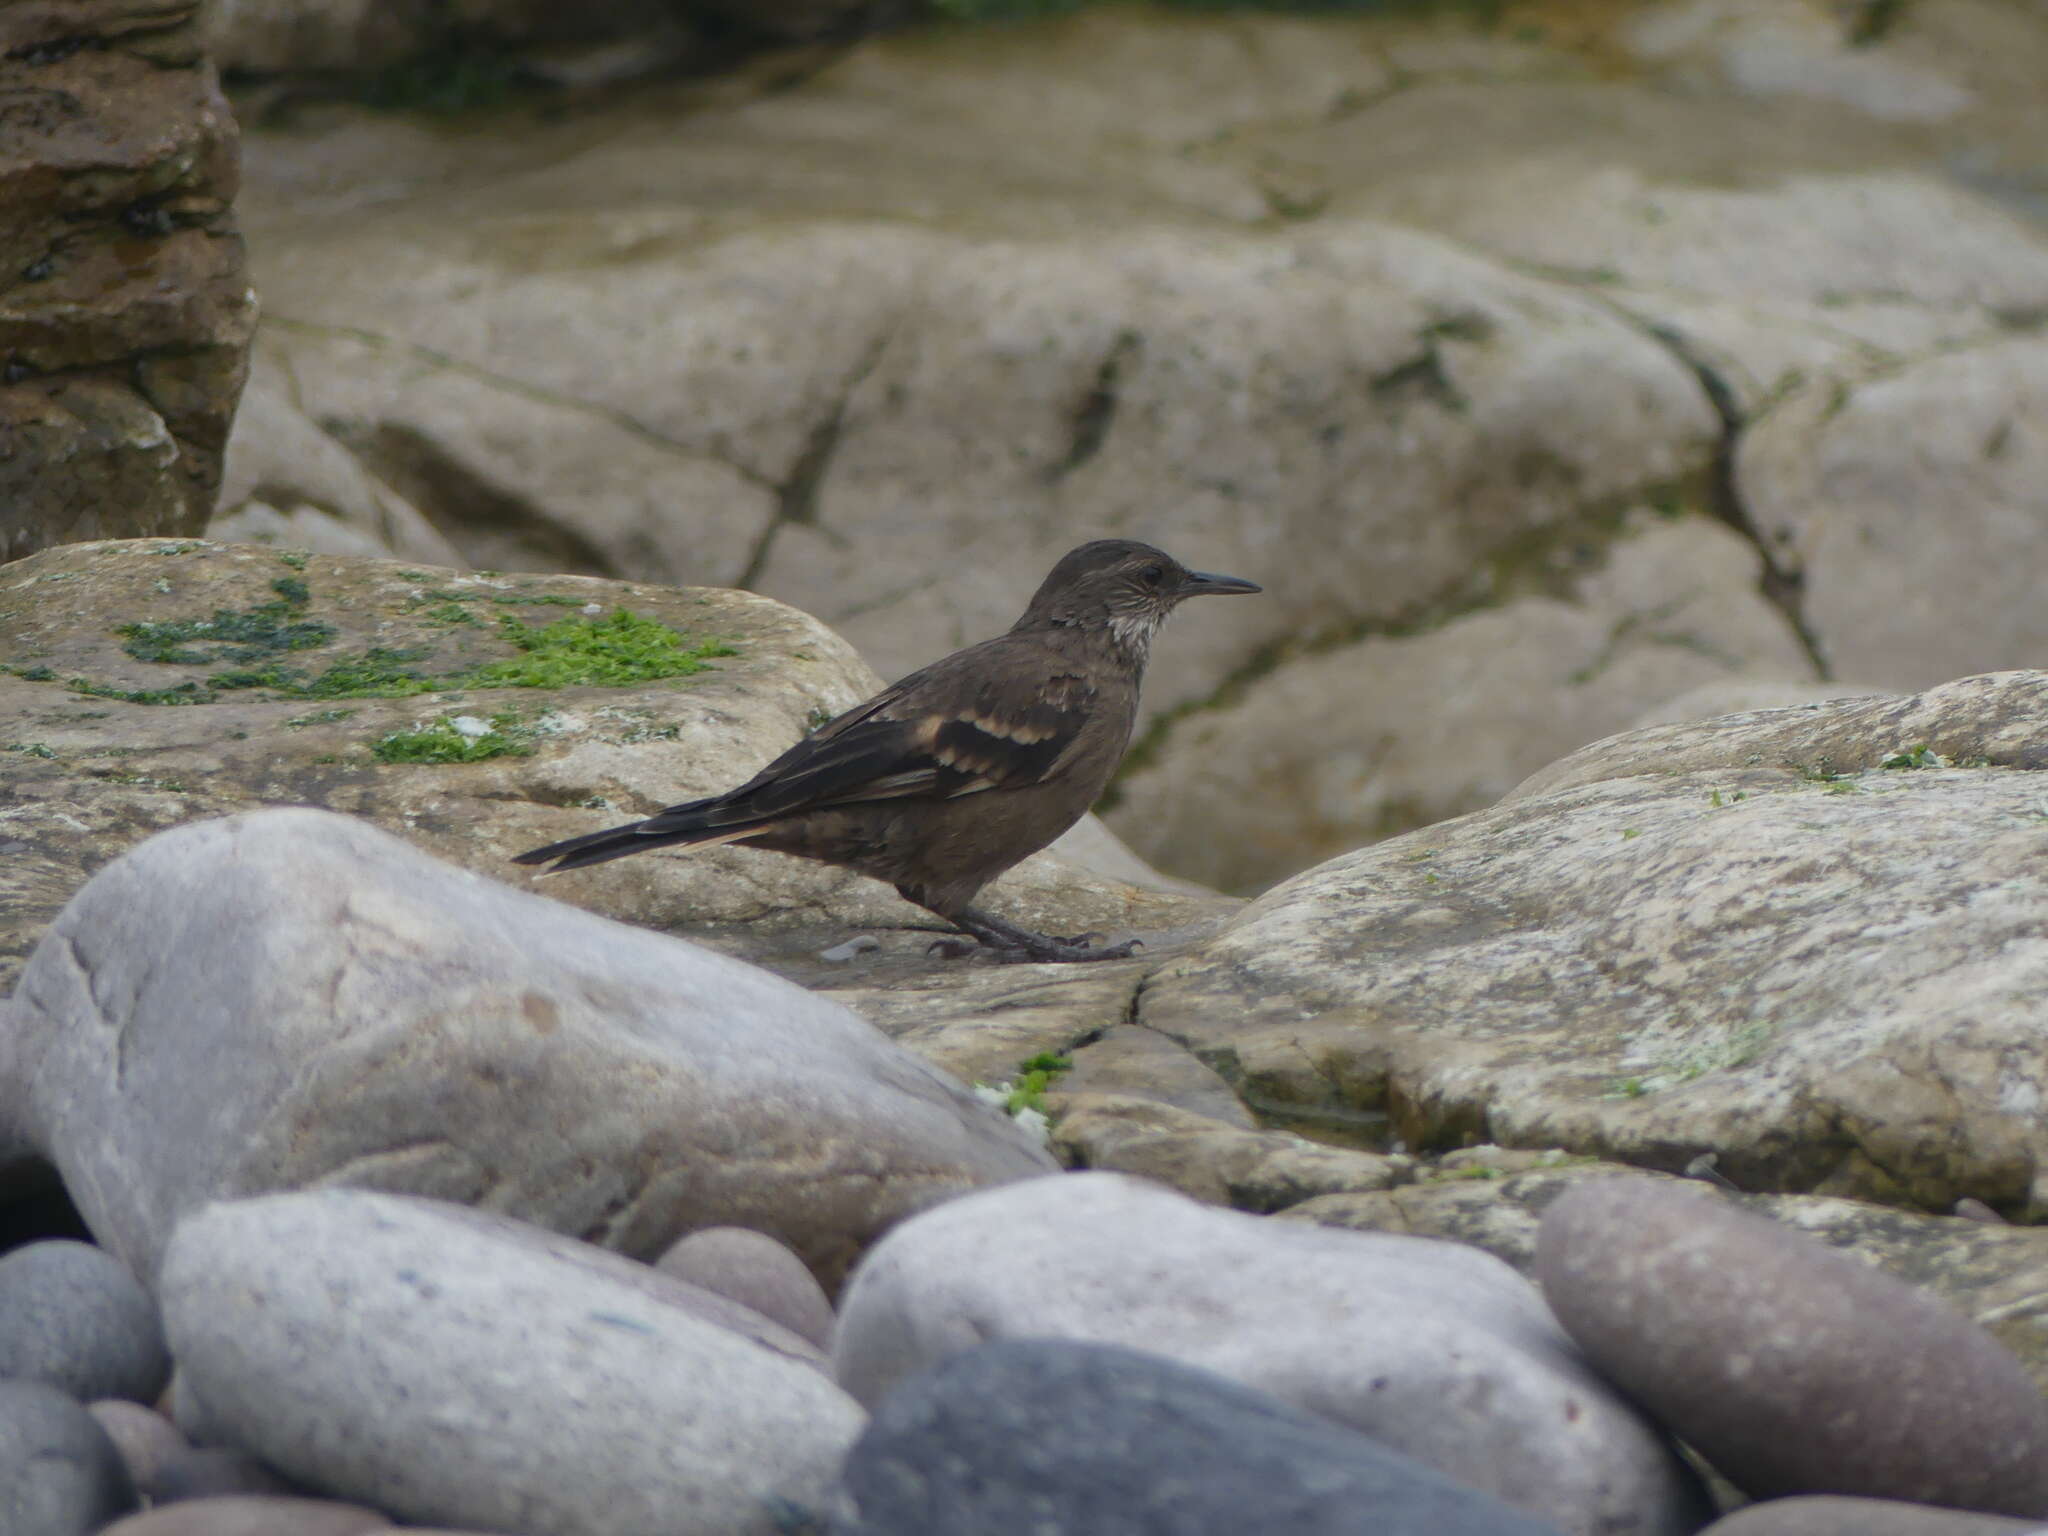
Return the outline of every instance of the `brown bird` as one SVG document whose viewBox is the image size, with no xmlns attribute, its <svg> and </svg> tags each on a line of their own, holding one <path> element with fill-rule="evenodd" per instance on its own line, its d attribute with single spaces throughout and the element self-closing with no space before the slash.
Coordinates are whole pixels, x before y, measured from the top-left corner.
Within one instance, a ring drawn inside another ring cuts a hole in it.
<svg viewBox="0 0 2048 1536">
<path fill-rule="evenodd" d="M 984 885 L 1073 826 L 1098 798 L 1129 745 L 1152 639 L 1163 620 L 1188 596 L 1260 592 L 1252 581 L 1189 570 L 1156 548 L 1132 540 L 1097 540 L 1060 559 L 1009 632 L 946 656 L 824 724 L 735 790 L 666 809 L 643 821 L 565 840 L 519 855 L 516 862 L 569 870 L 661 847 L 737 843 L 845 866 L 892 884 L 903 897 L 945 918 L 1003 960 L 1077 961 L 1125 957 L 1136 945 L 1092 946 L 1086 938 L 1053 938 L 1023 929 L 971 905 Z"/>
</svg>

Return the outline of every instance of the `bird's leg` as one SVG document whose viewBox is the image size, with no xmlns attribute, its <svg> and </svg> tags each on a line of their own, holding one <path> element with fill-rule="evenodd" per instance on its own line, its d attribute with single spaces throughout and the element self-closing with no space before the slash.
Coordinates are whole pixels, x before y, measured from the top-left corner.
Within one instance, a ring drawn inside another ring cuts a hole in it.
<svg viewBox="0 0 2048 1536">
<path fill-rule="evenodd" d="M 1082 940 L 1060 939 L 1032 932 L 972 906 L 963 906 L 945 915 L 1003 961 L 1071 962 L 1126 958 L 1142 947 L 1139 940 L 1128 940 L 1120 944 L 1097 947 Z"/>
</svg>

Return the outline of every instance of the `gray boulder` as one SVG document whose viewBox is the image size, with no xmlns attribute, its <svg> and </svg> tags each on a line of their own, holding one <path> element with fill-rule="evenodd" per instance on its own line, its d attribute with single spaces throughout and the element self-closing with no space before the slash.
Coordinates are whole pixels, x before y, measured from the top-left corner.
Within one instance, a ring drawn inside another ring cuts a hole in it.
<svg viewBox="0 0 2048 1536">
<path fill-rule="evenodd" d="M 682 1536 L 772 1536 L 788 1509 L 821 1509 L 844 1451 L 861 1427 L 862 1411 L 817 1371 L 814 1353 L 769 1323 L 743 1334 L 702 1304 L 706 1294 L 600 1250 L 465 1209 L 363 1191 L 326 1190 L 214 1205 L 181 1223 L 166 1255 L 162 1288 L 168 1330 L 189 1389 L 234 1442 L 320 1492 L 384 1508 L 404 1520 L 546 1536 L 625 1536 L 656 1529 Z"/>
<path fill-rule="evenodd" d="M 0 1379 L 0 1530 L 11 1536 L 88 1536 L 135 1505 L 135 1493 L 114 1443 L 84 1407 L 58 1389 L 40 1382 Z"/>
<path fill-rule="evenodd" d="M 743 964 L 448 867 L 364 823 L 316 811 L 272 810 L 187 826 L 146 842 L 96 875 L 62 912 L 28 964 L 0 1039 L 0 1124 L 16 1124 L 57 1167 L 96 1235 L 144 1275 L 153 1275 L 171 1224 L 209 1200 L 321 1184 L 352 1184 L 474 1203 L 649 1260 L 699 1225 L 744 1224 L 782 1237 L 827 1278 L 901 1216 L 954 1192 L 1051 1169 L 1051 1159 L 1013 1124 L 845 1010 Z"/>
<path fill-rule="evenodd" d="M 31 1243 L 0 1258 L 0 1377 L 43 1381 L 84 1402 L 107 1397 L 152 1402 L 164 1387 L 171 1369 L 155 1304 L 120 1260 L 89 1244 L 61 1240 Z"/>
<path fill-rule="evenodd" d="M 1448 1148 L 1481 1138 L 1676 1171 L 1708 1152 L 1738 1188 L 1879 1199 L 1944 1212 L 1966 1195 L 2013 1214 L 2048 1210 L 2048 1132 L 2036 1107 L 2048 1087 L 2037 1039 L 2048 992 L 2048 886 L 2040 856 L 2048 789 L 2048 672 L 1965 679 L 1908 699 L 1857 699 L 1656 727 L 1594 745 L 1541 773 L 1500 805 L 1333 860 L 1266 894 L 1192 954 L 1169 960 L 1148 978 L 1135 1017 L 1197 1051 L 1258 1108 L 1347 1132 L 1375 1113 L 1412 1149 Z"/>
<path fill-rule="evenodd" d="M 823 1350 L 829 1348 L 833 1319 L 832 1306 L 813 1276 L 787 1247 L 763 1233 L 736 1227 L 711 1227 L 688 1234 L 663 1253 L 655 1265 L 659 1271 L 729 1299 L 772 1320 Z"/>
<path fill-rule="evenodd" d="M 1062 1338 L 1128 1346 L 1205 1368 L 1378 1439 L 1442 1474 L 1568 1530 L 1667 1536 L 1693 1531 L 1702 1515 L 1693 1481 L 1660 1434 L 1592 1373 L 1528 1283 L 1492 1257 L 1452 1244 L 1396 1236 L 1343 1233 L 1212 1209 L 1133 1177 L 1092 1173 L 1028 1182 L 956 1201 L 904 1224 L 869 1253 L 842 1298 L 834 1359 L 840 1382 L 871 1407 L 903 1379 L 988 1338 Z"/>
</svg>

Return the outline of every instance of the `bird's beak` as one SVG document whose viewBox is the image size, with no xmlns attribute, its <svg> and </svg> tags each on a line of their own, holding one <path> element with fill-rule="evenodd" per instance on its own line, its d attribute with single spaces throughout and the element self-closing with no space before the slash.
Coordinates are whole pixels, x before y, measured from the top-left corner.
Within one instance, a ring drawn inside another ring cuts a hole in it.
<svg viewBox="0 0 2048 1536">
<path fill-rule="evenodd" d="M 1180 596 L 1247 594 L 1259 593 L 1263 590 L 1260 586 L 1244 578 L 1190 570 L 1186 575 L 1180 589 Z"/>
</svg>

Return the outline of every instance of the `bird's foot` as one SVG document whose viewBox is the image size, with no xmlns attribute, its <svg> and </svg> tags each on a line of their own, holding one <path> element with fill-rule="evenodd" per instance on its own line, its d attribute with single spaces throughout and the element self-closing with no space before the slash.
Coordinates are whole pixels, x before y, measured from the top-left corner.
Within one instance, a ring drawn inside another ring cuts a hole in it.
<svg viewBox="0 0 2048 1536">
<path fill-rule="evenodd" d="M 1022 944 L 1003 943 L 986 945 L 997 963 L 1066 963 L 1129 958 L 1143 947 L 1141 940 L 1131 939 L 1115 944 L 1089 942 L 1106 937 L 1097 933 L 1069 939 L 1030 934 L 1030 942 Z"/>
<path fill-rule="evenodd" d="M 1067 963 L 1128 958 L 1143 946 L 1135 938 L 1111 945 L 1101 933 L 1086 933 L 1070 937 L 1048 936 L 1024 929 L 978 909 L 968 908 L 947 915 L 979 945 L 979 951 L 998 963 Z M 948 946 L 944 952 L 951 956 L 972 952 Z M 942 940 L 928 952 L 939 952 L 946 941 Z"/>
</svg>

